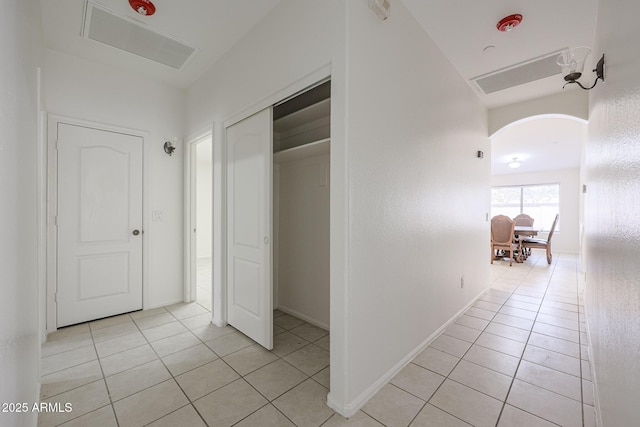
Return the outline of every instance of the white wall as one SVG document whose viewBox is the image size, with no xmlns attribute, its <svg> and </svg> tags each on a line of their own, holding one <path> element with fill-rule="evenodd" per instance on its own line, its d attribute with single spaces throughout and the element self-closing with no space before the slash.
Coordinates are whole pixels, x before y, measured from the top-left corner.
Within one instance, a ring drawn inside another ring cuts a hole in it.
<svg viewBox="0 0 640 427">
<path fill-rule="evenodd" d="M 214 235 L 225 236 L 221 220 L 223 203 L 222 176 L 224 122 L 247 108 L 258 105 L 264 108 L 294 93 L 281 93 L 285 90 L 301 90 L 305 86 L 298 86 L 301 82 L 314 83 L 308 80 L 321 73 L 329 65 L 332 81 L 331 133 L 332 137 L 331 182 L 339 184 L 331 186 L 331 305 L 339 319 L 343 314 L 346 291 L 344 286 L 345 268 L 346 213 L 344 161 L 345 85 L 344 71 L 345 5 L 343 1 L 283 0 L 249 33 L 220 59 L 202 78 L 189 88 L 187 96 L 187 134 L 195 134 L 210 130 L 215 121 L 214 137 Z M 338 401 L 342 401 L 345 395 L 344 354 L 340 343 L 345 342 L 344 321 L 332 322 L 331 339 L 332 392 Z M 213 270 L 214 292 L 214 321 L 220 322 L 223 317 L 225 300 L 222 291 L 222 259 L 214 255 Z M 221 254 L 223 239 L 214 239 L 213 254 Z"/>
<path fill-rule="evenodd" d="M 491 186 L 542 184 L 559 183 L 560 187 L 560 230 L 555 232 L 552 238 L 552 251 L 578 253 L 580 248 L 579 238 L 581 221 L 580 214 L 580 201 L 581 189 L 579 169 L 569 169 L 567 170 L 547 171 L 535 173 L 520 173 L 500 175 L 492 175 L 491 180 Z M 536 221 L 535 226 L 549 229 L 552 224 L 540 224 Z M 539 235 L 539 238 L 547 238 L 546 233 Z"/>
<path fill-rule="evenodd" d="M 35 0 L 3 0 L 0 9 L 0 54 L 2 58 L 0 85 L 0 186 L 1 203 L 0 212 L 0 345 L 0 403 L 23 402 L 35 403 L 39 399 L 40 355 L 37 254 L 38 250 L 37 196 L 38 138 L 38 115 L 37 68 L 41 66 L 42 39 L 39 2 Z M 0 413 L 0 426 L 32 426 L 36 424 L 37 414 Z"/>
<path fill-rule="evenodd" d="M 492 135 L 504 127 L 516 121 L 526 118 L 540 115 L 555 114 L 566 115 L 588 120 L 588 92 L 577 88 L 568 88 L 560 93 L 517 103 L 495 108 L 489 110 L 489 135 Z"/>
<path fill-rule="evenodd" d="M 196 175 L 196 256 L 199 258 L 210 258 L 212 255 L 212 194 L 213 190 L 212 185 L 212 174 L 213 170 L 211 156 L 211 139 L 198 143 L 196 147 L 197 152 Z"/>
<path fill-rule="evenodd" d="M 640 27 L 636 21 L 640 13 L 640 3 L 621 0 L 607 0 L 599 3 L 594 62 L 604 53 L 606 65 L 606 82 L 600 82 L 590 93 L 590 111 L 589 132 L 584 164 L 587 187 L 585 213 L 587 256 L 587 286 L 586 305 L 591 338 L 592 357 L 599 396 L 601 426 L 626 426 L 637 425 L 640 418 L 640 332 L 640 216 L 638 212 L 640 204 L 640 58 L 637 54 L 637 42 L 640 38 Z"/>
<path fill-rule="evenodd" d="M 184 133 L 184 91 L 105 65 L 81 59 L 51 50 L 46 50 L 45 57 L 46 102 L 49 113 L 148 132 L 144 145 L 144 184 L 145 258 L 146 264 L 144 273 L 148 284 L 148 291 L 145 296 L 146 308 L 183 301 L 183 144 L 179 141 L 172 157 L 168 156 L 163 150 L 165 138 L 177 137 L 180 141 Z M 151 222 L 152 211 L 162 211 L 163 222 Z"/>
<path fill-rule="evenodd" d="M 324 155 L 288 162 L 280 163 L 278 180 L 279 184 L 278 291 L 278 306 L 284 310 L 324 328 L 329 328 L 330 303 L 329 284 L 329 220 L 330 216 L 329 155 Z"/>
<path fill-rule="evenodd" d="M 483 290 L 488 280 L 486 249 L 489 228 L 484 216 L 489 210 L 490 161 L 475 158 L 477 149 L 490 153 L 486 112 L 470 89 L 399 1 L 388 21 L 380 22 L 362 0 L 350 2 L 284 0 L 187 91 L 187 132 L 192 135 L 210 128 L 212 121 L 219 124 L 256 104 L 266 107 L 277 92 L 330 63 L 332 80 L 331 146 L 331 291 L 331 390 L 328 403 L 345 415 L 358 408 L 405 357 Z M 222 203 L 221 168 L 223 126 L 214 126 L 214 210 Z M 214 258 L 214 289 L 221 289 L 220 259 Z M 214 235 L 224 232 L 221 221 L 214 220 Z M 460 276 L 466 275 L 465 289 L 460 289 Z M 214 306 L 214 320 L 224 307 Z M 214 242 L 214 254 L 219 252 L 221 242 Z M 221 301 L 223 294 L 214 295 L 214 301 Z"/>
<path fill-rule="evenodd" d="M 367 1 L 349 1 L 348 5 L 347 154 L 349 219 L 347 313 L 348 401 L 352 411 L 390 376 L 409 353 L 417 348 L 456 313 L 475 298 L 488 284 L 489 263 L 487 252 L 489 228 L 484 215 L 489 211 L 490 155 L 486 111 L 473 92 L 407 10 L 401 2 L 394 2 L 390 19 L 381 22 L 367 6 Z M 477 149 L 485 152 L 485 159 L 476 158 Z M 460 289 L 461 276 L 465 276 L 465 288 Z"/>
</svg>

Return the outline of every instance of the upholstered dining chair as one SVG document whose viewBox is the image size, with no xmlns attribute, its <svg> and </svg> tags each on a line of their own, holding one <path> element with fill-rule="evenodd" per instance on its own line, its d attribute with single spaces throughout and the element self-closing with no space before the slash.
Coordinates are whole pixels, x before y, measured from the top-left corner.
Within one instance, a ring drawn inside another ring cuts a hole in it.
<svg viewBox="0 0 640 427">
<path fill-rule="evenodd" d="M 527 250 L 535 248 L 546 249 L 546 255 L 548 264 L 551 264 L 552 260 L 551 244 L 551 240 L 553 235 L 559 218 L 559 214 L 557 214 L 552 224 L 550 231 L 546 240 L 542 239 L 537 239 L 525 238 L 522 242 L 522 247 Z"/>
<path fill-rule="evenodd" d="M 527 226 L 532 227 L 534 223 L 534 218 L 527 214 L 522 213 L 512 218 L 515 222 L 516 226 Z M 523 251 L 523 256 L 527 256 L 531 254 L 531 249 L 527 249 Z M 521 238 L 520 237 L 519 235 L 515 235 L 516 240 L 517 239 Z"/>
<path fill-rule="evenodd" d="M 514 217 L 513 220 L 514 220 L 516 225 L 525 226 L 533 226 L 534 222 L 534 218 L 533 218 L 527 214 L 522 213 Z"/>
<path fill-rule="evenodd" d="M 502 250 L 509 251 L 510 263 L 509 265 L 512 266 L 514 255 L 517 250 L 520 255 L 521 247 L 519 242 L 514 243 L 514 233 L 515 221 L 504 215 L 496 215 L 491 220 L 491 265 L 493 263 L 497 250 Z"/>
</svg>

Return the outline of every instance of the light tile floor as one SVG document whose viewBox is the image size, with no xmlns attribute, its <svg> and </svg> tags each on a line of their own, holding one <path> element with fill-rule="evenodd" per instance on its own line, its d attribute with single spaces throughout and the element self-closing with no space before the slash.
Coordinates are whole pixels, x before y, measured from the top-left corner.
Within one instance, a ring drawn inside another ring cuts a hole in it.
<svg viewBox="0 0 640 427">
<path fill-rule="evenodd" d="M 275 350 L 267 352 L 230 326 L 219 328 L 210 324 L 210 311 L 197 303 L 182 304 L 100 320 L 59 330 L 43 345 L 42 372 L 42 400 L 49 402 L 73 403 L 73 412 L 40 414 L 39 426 L 298 426 L 538 426 L 595 426 L 595 415 L 581 291 L 578 285 L 576 256 L 557 254 L 551 266 L 536 252 L 525 263 L 512 266 L 500 261 L 491 266 L 491 289 L 348 421 L 333 412 L 325 405 L 329 384 L 329 333 L 280 311 L 274 312 Z"/>
<path fill-rule="evenodd" d="M 197 279 L 196 302 L 212 311 L 212 258 L 208 258 L 198 258 L 196 267 L 197 271 Z"/>
</svg>

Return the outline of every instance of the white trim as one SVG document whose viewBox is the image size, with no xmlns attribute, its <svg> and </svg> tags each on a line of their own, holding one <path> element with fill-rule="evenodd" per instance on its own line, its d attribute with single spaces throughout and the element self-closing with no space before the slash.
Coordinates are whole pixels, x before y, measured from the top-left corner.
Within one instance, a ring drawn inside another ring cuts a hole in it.
<svg viewBox="0 0 640 427">
<path fill-rule="evenodd" d="M 591 372 L 591 380 L 593 387 L 593 396 L 596 419 L 596 426 L 603 426 L 602 417 L 602 409 L 600 403 L 598 385 L 593 355 L 594 354 L 592 344 L 587 305 L 587 299 L 588 297 L 587 292 L 586 271 L 584 275 L 578 275 L 578 288 L 582 287 L 583 291 L 585 316 L 585 332 L 587 335 L 588 339 L 586 344 L 582 343 L 579 344 L 587 346 L 589 354 L 589 363 Z M 581 364 L 582 362 L 582 354 L 580 354 Z"/>
<path fill-rule="evenodd" d="M 149 138 L 148 132 L 140 130 L 127 128 L 50 113 L 48 117 L 47 140 L 47 172 L 46 176 L 47 186 L 46 222 L 47 226 L 46 287 L 46 333 L 57 331 L 57 305 L 55 299 L 57 288 L 57 227 L 56 223 L 57 207 L 57 129 L 59 122 L 79 126 L 84 126 L 96 129 L 139 137 L 143 140 L 142 147 L 143 160 L 142 171 L 143 176 L 142 225 L 143 231 L 147 228 L 146 214 L 148 210 L 148 186 L 149 180 L 146 175 L 148 169 L 148 160 L 145 154 L 145 143 Z M 148 309 L 149 282 L 148 241 L 144 231 L 142 235 L 143 244 L 142 265 L 143 269 L 142 286 L 142 309 Z"/>
<path fill-rule="evenodd" d="M 42 104 L 43 91 L 42 78 L 42 68 L 36 68 L 37 118 L 37 209 L 37 272 L 38 306 L 38 330 L 41 344 L 45 342 L 47 330 L 47 306 L 46 302 L 47 262 L 47 166 L 47 158 L 48 154 L 47 147 L 47 116 Z"/>
<path fill-rule="evenodd" d="M 223 127 L 225 130 L 230 126 L 271 106 L 275 105 L 308 88 L 324 81 L 331 77 L 331 65 L 327 64 L 319 69 L 294 82 L 280 90 L 248 107 L 233 115 L 223 122 Z M 226 137 L 225 142 L 226 145 Z"/>
<path fill-rule="evenodd" d="M 39 311 L 40 315 L 39 322 L 39 327 L 41 343 L 46 342 L 47 329 L 47 256 L 48 236 L 47 213 L 47 193 L 48 175 L 47 114 L 44 110 L 39 113 L 38 156 L 38 205 L 37 210 L 38 218 L 37 222 L 38 232 L 38 279 Z"/>
<path fill-rule="evenodd" d="M 327 397 L 327 405 L 332 409 L 347 418 L 354 415 L 384 386 L 390 381 L 419 354 L 423 351 L 451 325 L 485 294 L 490 289 L 488 288 L 483 291 L 455 314 L 446 322 L 399 361 L 390 369 L 352 401 L 343 405 L 333 401 L 331 397 L 331 392 Z"/>
</svg>

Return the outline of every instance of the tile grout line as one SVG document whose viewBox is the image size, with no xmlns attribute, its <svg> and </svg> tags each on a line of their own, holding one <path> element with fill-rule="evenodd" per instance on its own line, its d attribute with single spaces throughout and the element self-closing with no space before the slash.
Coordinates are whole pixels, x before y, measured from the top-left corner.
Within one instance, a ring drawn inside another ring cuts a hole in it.
<svg viewBox="0 0 640 427">
<path fill-rule="evenodd" d="M 448 379 L 452 381 L 462 385 L 487 396 L 495 399 L 494 397 L 470 387 L 464 384 L 459 383 L 459 382 L 449 378 L 451 374 L 456 368 L 464 358 L 464 357 L 469 351 L 476 343 L 480 336 L 484 333 L 486 329 L 491 323 L 495 317 L 499 312 L 500 309 L 504 306 L 511 296 L 512 296 L 519 286 L 512 291 L 510 293 L 506 291 L 500 290 L 502 292 L 509 293 L 509 298 L 504 299 L 506 300 L 501 304 L 499 309 L 493 315 L 490 319 L 481 319 L 488 321 L 487 325 L 482 329 L 478 335 L 474 340 L 466 351 L 465 351 L 446 376 L 444 376 L 444 380 L 442 382 L 425 402 L 425 403 L 416 414 L 412 419 L 409 424 L 411 424 L 417 417 L 427 404 L 430 404 L 431 399 L 435 396 L 442 386 Z M 440 410 L 457 419 L 459 419 L 464 422 L 466 422 L 455 415 L 450 413 L 447 411 L 437 406 L 432 404 L 435 407 Z M 466 315 L 466 311 L 455 319 L 457 320 L 452 323 L 455 324 L 458 319 L 464 315 Z M 443 335 L 446 335 L 446 328 L 438 337 L 438 338 Z M 447 354 L 450 354 L 446 352 L 435 348 L 435 350 L 441 351 Z M 411 393 L 397 386 L 400 389 L 410 394 Z M 447 335 L 447 336 L 458 339 L 458 338 Z M 455 354 L 451 356 L 457 357 Z M 475 307 L 475 303 L 474 306 L 470 307 L 469 308 Z M 489 310 L 483 309 L 486 311 L 491 311 Z M 479 298 L 478 301 L 482 301 Z M 409 363 L 413 363 L 413 359 L 412 361 Z M 485 348 L 487 347 L 481 346 Z M 515 371 L 514 376 L 515 378 Z M 506 396 L 505 401 L 506 403 Z M 522 282 L 522 280 L 519 281 Z M 477 329 L 471 328 L 477 330 Z M 498 303 L 493 303 L 496 304 Z M 463 326 L 465 325 L 460 325 Z M 463 341 L 465 340 L 460 340 Z M 428 368 L 423 368 L 426 369 Z M 493 371 L 496 372 L 498 371 Z M 508 392 L 507 395 L 508 397 Z"/>
<path fill-rule="evenodd" d="M 539 309 L 537 313 L 528 338 L 523 351 L 523 353 L 519 360 L 518 365 L 507 394 L 507 399 L 506 397 L 496 425 L 497 426 L 504 410 L 504 406 L 506 406 L 506 402 L 509 395 L 514 382 L 515 382 L 517 373 L 524 356 L 524 352 L 529 344 L 529 340 L 533 332 L 533 328 L 534 328 L 537 321 L 537 318 L 540 313 Z M 557 259 L 553 266 L 553 272 L 550 276 L 543 296 L 540 305 L 540 309 L 545 301 L 549 288 L 551 285 L 551 281 L 555 272 L 557 265 Z M 540 388 L 559 395 L 565 397 L 567 397 L 556 392 L 534 384 L 532 384 L 526 381 L 520 380 L 526 383 Z M 540 416 L 535 414 L 530 414 L 545 420 L 555 424 L 557 424 Z M 580 384 L 582 384 L 582 373 L 579 378 L 580 380 Z M 579 402 L 581 406 L 582 409 L 582 402 Z M 528 411 L 522 410 L 525 412 L 529 413 Z M 538 366 L 544 366 L 543 364 Z M 556 336 L 552 338 L 557 338 Z M 567 339 L 563 341 L 568 341 Z M 553 369 L 552 367 L 548 369 Z M 562 372 L 561 370 L 557 372 Z M 580 362 L 581 365 L 581 359 Z M 547 334 L 542 334 L 545 335 Z M 582 395 L 581 398 L 582 400 Z M 574 400 L 576 399 L 571 399 Z"/>
<path fill-rule="evenodd" d="M 163 418 L 187 406 L 191 406 L 206 425 L 208 425 L 204 419 L 182 387 L 178 382 L 173 374 L 166 365 L 162 358 L 158 353 L 135 320 L 136 319 L 132 319 L 136 327 L 158 359 L 170 376 L 170 379 L 165 380 L 158 383 L 145 388 L 145 389 L 137 391 L 137 392 L 128 396 L 124 397 L 119 400 L 123 400 L 129 397 L 149 389 L 165 382 L 172 380 L 179 388 L 189 403 L 174 410 L 168 413 L 145 424 L 145 426 L 150 424 Z M 176 318 L 174 314 L 165 308 L 165 310 L 181 324 L 180 320 Z M 199 339 L 191 330 L 189 330 L 195 337 Z M 114 414 L 115 412 L 115 406 L 114 408 Z M 116 418 L 117 420 L 117 413 Z"/>
<path fill-rule="evenodd" d="M 96 356 L 100 369 L 102 376 L 102 380 L 104 383 L 107 391 L 107 395 L 109 399 L 110 405 L 112 411 L 118 427 L 120 426 L 120 422 L 116 413 L 108 383 L 107 384 L 106 378 L 102 364 L 101 359 L 98 353 L 96 344 L 95 339 L 93 335 L 93 330 L 91 327 L 90 322 L 86 322 L 89 328 L 92 341 L 94 348 L 95 353 L 96 351 Z M 132 322 L 133 320 L 127 312 L 127 315 Z"/>
<path fill-rule="evenodd" d="M 507 405 L 507 401 L 514 383 L 527 346 L 535 325 L 536 320 L 545 297 L 550 283 L 554 273 L 556 264 L 554 264 L 552 273 L 549 277 L 535 317 L 534 317 L 532 325 L 520 356 L 510 384 L 500 411 L 495 425 L 498 426 L 506 405 Z M 542 258 L 538 258 L 538 259 L 534 265 L 535 266 Z M 514 292 L 522 285 L 522 281 L 521 283 L 514 291 Z"/>
<path fill-rule="evenodd" d="M 240 377 L 228 384 L 227 384 L 216 389 L 211 391 L 203 396 L 202 396 L 195 400 L 201 399 L 222 388 L 228 385 L 241 379 L 257 392 L 261 396 L 267 400 L 267 403 L 249 414 L 245 417 L 238 421 L 239 422 L 248 417 L 252 415 L 256 412 L 268 405 L 273 406 L 277 411 L 281 413 L 288 419 L 290 418 L 271 403 L 275 400 L 288 392 L 302 383 L 310 379 L 317 383 L 323 387 L 323 385 L 318 383 L 312 376 L 305 373 L 301 371 L 297 368 L 289 363 L 288 361 L 284 360 L 284 357 L 294 352 L 292 352 L 282 357 L 272 352 L 270 353 L 275 355 L 278 359 L 276 360 L 281 360 L 291 366 L 295 369 L 303 373 L 306 377 L 306 378 L 292 387 L 288 390 L 282 393 L 282 394 L 271 400 L 265 396 L 258 390 L 248 381 L 245 378 L 245 376 L 250 374 L 255 371 L 262 368 L 258 368 L 252 371 L 247 373 L 246 375 L 242 375 L 235 369 L 230 365 L 227 362 L 224 358 L 235 353 L 237 353 L 245 349 L 250 347 L 254 344 L 248 346 L 237 350 L 224 356 L 219 355 L 212 349 L 198 336 L 194 334 L 192 330 L 187 327 L 188 331 L 194 335 L 200 342 L 208 348 L 217 356 L 219 361 L 220 360 Z M 167 367 L 162 359 L 157 353 L 149 341 L 148 343 L 151 347 L 158 356 L 158 357 L 165 367 L 183 393 L 187 398 L 190 404 L 206 424 L 207 424 L 202 416 L 193 403 L 191 399 L 186 393 L 175 377 Z M 308 342 L 305 346 L 301 347 L 303 348 L 315 343 L 313 342 L 309 342 L 305 339 L 294 334 L 296 336 Z M 141 329 L 140 331 L 148 342 L 148 340 Z M 181 320 L 176 318 L 177 321 L 184 325 Z M 290 330 L 283 328 L 285 331 L 290 332 Z M 197 367 L 187 372 L 197 369 Z M 269 364 L 263 366 L 263 367 L 269 365 L 271 363 L 267 363 Z M 321 371 L 321 370 L 315 373 L 314 375 Z M 276 361 L 275 359 L 271 364 Z M 191 348 L 196 346 L 186 348 Z M 151 422 L 158 421 L 155 420 Z M 159 419 L 163 418 L 164 416 L 160 418 Z M 322 339 L 322 337 L 318 339 Z M 201 367 L 205 365 L 199 366 Z M 164 415 L 167 416 L 168 414 Z"/>
<path fill-rule="evenodd" d="M 257 410 L 259 410 L 268 405 L 274 406 L 275 409 L 288 419 L 290 419 L 276 407 L 271 403 L 275 400 L 292 389 L 298 386 L 302 383 L 310 379 L 315 383 L 322 387 L 327 388 L 316 379 L 312 377 L 326 368 L 326 366 L 311 375 L 310 375 L 305 372 L 301 371 L 296 367 L 292 365 L 287 361 L 283 358 L 300 349 L 294 350 L 294 351 L 282 356 L 272 353 L 278 358 L 271 363 L 281 360 L 288 365 L 300 372 L 306 377 L 304 379 L 273 399 L 269 399 L 261 393 L 250 383 L 245 379 L 246 375 L 242 375 L 238 372 L 226 362 L 223 357 L 221 357 L 207 345 L 203 339 L 198 336 L 194 334 L 193 330 L 185 325 L 182 321 L 192 317 L 199 315 L 195 314 L 192 316 L 180 319 L 175 316 L 173 312 L 168 310 L 165 308 L 164 312 L 157 315 L 161 315 L 167 313 L 171 315 L 175 320 L 169 322 L 154 326 L 153 327 L 161 326 L 175 321 L 179 323 L 188 330 L 184 332 L 188 332 L 195 336 L 199 342 L 197 345 L 201 344 L 206 346 L 211 352 L 234 372 L 240 377 L 232 382 L 242 379 L 258 393 L 266 399 L 267 403 Z M 131 322 L 144 339 L 146 343 L 129 349 L 125 349 L 115 353 L 109 355 L 104 357 L 109 357 L 120 353 L 147 345 L 151 348 L 154 353 L 156 357 L 163 365 L 167 371 L 170 377 L 165 380 L 151 386 L 144 388 L 144 389 L 118 400 L 119 401 L 126 398 L 134 395 L 150 388 L 154 386 L 170 380 L 170 379 L 174 380 L 181 390 L 187 399 L 189 403 L 155 420 L 151 421 L 152 423 L 158 420 L 187 406 L 192 406 L 198 415 L 202 418 L 201 414 L 197 410 L 193 404 L 193 402 L 186 394 L 176 379 L 176 376 L 169 370 L 164 361 L 147 337 L 136 320 L 136 319 L 127 314 L 128 320 L 111 326 L 117 326 L 125 324 Z M 109 389 L 104 370 L 102 366 L 102 362 L 97 350 L 95 338 L 93 335 L 93 329 L 91 329 L 90 322 L 84 322 L 87 324 L 87 328 L 91 338 L 91 344 L 90 344 L 93 348 L 95 353 L 96 359 L 93 360 L 97 361 L 100 368 L 101 378 L 95 381 L 102 381 L 105 385 L 109 399 L 109 404 L 99 408 L 92 410 L 87 413 L 90 413 L 107 406 L 110 406 L 117 424 L 119 425 L 119 421 L 113 404 L 114 402 Z M 313 344 L 315 346 L 325 351 L 328 351 L 318 346 L 315 342 L 326 337 L 326 334 L 314 341 L 310 341 L 294 333 L 287 329 L 283 328 L 284 330 L 292 333 L 297 338 L 302 340 L 306 343 L 303 348 Z M 145 364 L 143 363 L 127 369 L 120 372 L 125 372 L 136 368 Z M 226 355 L 225 357 L 238 352 L 244 349 L 243 348 Z M 127 334 L 120 336 L 115 337 L 111 339 L 121 338 L 123 336 L 130 335 L 134 333 L 133 331 L 131 334 Z M 179 350 L 180 351 L 187 350 L 196 346 L 189 346 L 185 349 Z M 246 374 L 248 375 L 256 370 L 262 368 L 258 368 Z M 167 337 L 162 338 L 169 338 L 179 334 L 177 334 Z M 137 320 L 139 320 L 151 316 L 146 316 L 141 318 Z M 198 368 L 197 367 L 190 370 L 185 372 L 185 373 Z M 304 320 L 301 325 L 296 326 L 300 326 L 305 324 Z M 246 416 L 252 415 L 255 411 L 250 414 Z M 204 312 L 199 314 L 205 314 Z M 221 387 L 215 390 L 219 390 Z M 245 348 L 251 347 L 249 346 Z M 75 389 L 79 387 L 73 388 Z M 71 390 L 67 390 L 66 392 Z M 86 414 L 82 414 L 81 416 Z M 74 419 L 78 417 L 74 417 Z M 183 373 L 179 374 L 182 375 Z"/>
</svg>

